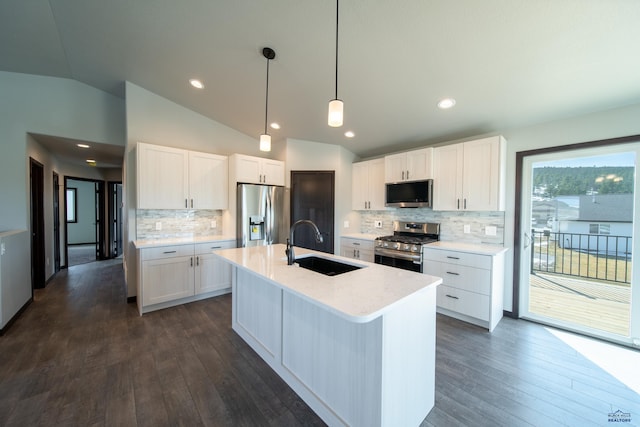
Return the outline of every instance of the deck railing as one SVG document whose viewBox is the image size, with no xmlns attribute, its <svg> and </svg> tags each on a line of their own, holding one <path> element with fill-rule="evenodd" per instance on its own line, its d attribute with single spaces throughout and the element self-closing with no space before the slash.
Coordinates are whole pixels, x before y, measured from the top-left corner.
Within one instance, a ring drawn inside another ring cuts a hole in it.
<svg viewBox="0 0 640 427">
<path fill-rule="evenodd" d="M 630 283 L 631 277 L 631 260 L 632 238 L 627 236 L 619 236 L 596 234 L 585 234 L 558 232 L 554 232 L 547 230 L 532 230 L 531 272 L 539 271 L 623 283 Z"/>
</svg>

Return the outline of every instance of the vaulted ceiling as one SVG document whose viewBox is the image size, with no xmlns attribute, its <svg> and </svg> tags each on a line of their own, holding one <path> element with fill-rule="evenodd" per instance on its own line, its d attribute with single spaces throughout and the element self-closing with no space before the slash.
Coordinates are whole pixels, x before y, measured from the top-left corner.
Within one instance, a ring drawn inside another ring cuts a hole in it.
<svg viewBox="0 0 640 427">
<path fill-rule="evenodd" d="M 264 126 L 266 60 L 260 52 L 265 45 L 275 49 L 277 57 L 270 64 L 269 117 L 283 128 L 270 131 L 274 140 L 293 138 L 343 145 L 362 157 L 618 107 L 640 102 L 640 2 L 636 0 L 340 0 L 339 77 L 338 96 L 345 102 L 345 124 L 341 129 L 327 126 L 327 103 L 334 97 L 336 1 L 324 0 L 29 0 L 0 2 L 0 70 L 74 79 L 124 98 L 124 80 L 133 83 L 257 139 Z M 444 97 L 456 98 L 457 104 L 450 110 L 439 110 L 435 104 Z M 197 91 L 189 85 L 190 77 L 202 80 L 206 88 Z M 343 135 L 349 129 L 357 135 L 350 140 Z"/>
</svg>

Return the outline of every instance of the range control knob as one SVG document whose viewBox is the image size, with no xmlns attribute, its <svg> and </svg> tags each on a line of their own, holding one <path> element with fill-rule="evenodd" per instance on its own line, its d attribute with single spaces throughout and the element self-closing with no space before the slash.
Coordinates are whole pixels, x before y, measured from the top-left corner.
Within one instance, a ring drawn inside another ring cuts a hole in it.
<svg viewBox="0 0 640 427">
<path fill-rule="evenodd" d="M 413 247 L 412 245 L 411 251 L 414 252 L 419 252 L 419 247 L 414 245 Z"/>
</svg>

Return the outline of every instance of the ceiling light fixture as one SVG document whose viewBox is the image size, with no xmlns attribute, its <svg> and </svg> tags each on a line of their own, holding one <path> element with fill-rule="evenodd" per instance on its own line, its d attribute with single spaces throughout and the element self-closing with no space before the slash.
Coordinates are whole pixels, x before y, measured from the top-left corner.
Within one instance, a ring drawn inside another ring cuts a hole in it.
<svg viewBox="0 0 640 427">
<path fill-rule="evenodd" d="M 344 133 L 345 137 L 349 138 L 353 138 L 355 135 L 356 134 L 352 131 L 348 131 Z"/>
<path fill-rule="evenodd" d="M 270 127 L 273 129 L 279 130 L 281 127 L 278 123 L 274 122 L 270 124 Z"/>
<path fill-rule="evenodd" d="M 78 142 L 77 147 L 82 148 L 89 148 L 90 146 L 86 144 L 80 143 L 79 144 Z"/>
<path fill-rule="evenodd" d="M 200 80 L 196 79 L 190 79 L 189 82 L 193 87 L 199 89 L 203 89 L 204 87 L 204 85 Z"/>
<path fill-rule="evenodd" d="M 266 88 L 265 105 L 265 112 L 264 133 L 260 137 L 260 145 L 259 147 L 260 151 L 271 151 L 271 136 L 267 133 L 268 111 L 269 80 L 269 68 L 270 60 L 274 59 L 276 55 L 274 50 L 268 47 L 264 47 L 262 53 L 267 60 Z"/>
<path fill-rule="evenodd" d="M 336 46 L 335 53 L 336 57 L 335 62 L 335 98 L 329 102 L 328 117 L 328 125 L 332 127 L 339 127 L 343 125 L 343 101 L 338 98 L 338 59 L 339 13 L 339 0 L 336 0 Z"/>
<path fill-rule="evenodd" d="M 440 100 L 437 105 L 439 109 L 448 109 L 453 107 L 456 103 L 455 99 L 451 98 L 445 98 L 441 100 Z"/>
</svg>

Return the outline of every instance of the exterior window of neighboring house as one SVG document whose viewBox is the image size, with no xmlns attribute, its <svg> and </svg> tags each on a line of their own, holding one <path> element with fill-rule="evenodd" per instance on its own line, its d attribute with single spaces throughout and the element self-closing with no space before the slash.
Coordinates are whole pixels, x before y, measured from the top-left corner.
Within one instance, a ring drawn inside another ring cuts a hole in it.
<svg viewBox="0 0 640 427">
<path fill-rule="evenodd" d="M 610 233 L 610 224 L 590 224 L 589 227 L 589 234 L 602 234 L 609 235 Z"/>
</svg>

